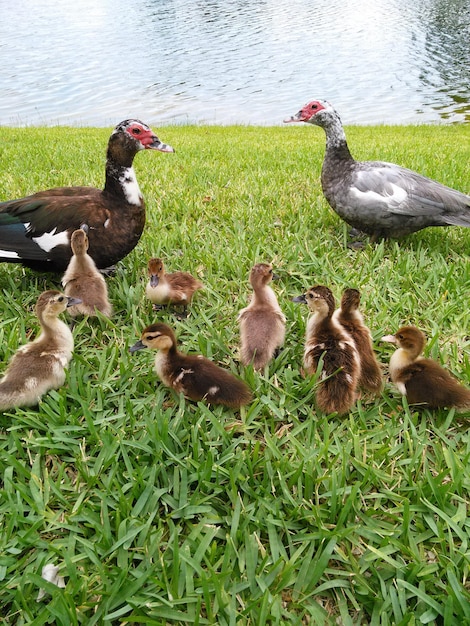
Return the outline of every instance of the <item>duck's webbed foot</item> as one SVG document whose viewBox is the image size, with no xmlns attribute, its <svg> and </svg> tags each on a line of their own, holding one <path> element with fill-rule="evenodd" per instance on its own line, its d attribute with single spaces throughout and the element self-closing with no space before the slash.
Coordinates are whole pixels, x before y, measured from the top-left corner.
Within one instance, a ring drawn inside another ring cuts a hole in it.
<svg viewBox="0 0 470 626">
<path fill-rule="evenodd" d="M 366 244 L 365 243 L 366 234 L 358 229 L 353 227 L 349 231 L 348 235 L 351 240 L 347 244 L 347 248 L 354 250 L 359 250 L 364 248 Z"/>
</svg>

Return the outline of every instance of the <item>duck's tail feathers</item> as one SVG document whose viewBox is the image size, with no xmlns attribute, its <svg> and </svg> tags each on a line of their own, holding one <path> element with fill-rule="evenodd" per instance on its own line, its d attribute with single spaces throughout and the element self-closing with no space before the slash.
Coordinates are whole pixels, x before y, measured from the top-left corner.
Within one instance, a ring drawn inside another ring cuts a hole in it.
<svg viewBox="0 0 470 626">
<path fill-rule="evenodd" d="M 349 374 L 339 371 L 321 382 L 318 387 L 316 394 L 316 399 L 318 407 L 326 414 L 336 413 L 340 415 L 347 413 L 352 407 L 358 396 L 354 382 Z"/>
<path fill-rule="evenodd" d="M 29 389 L 25 387 L 20 387 L 10 384 L 12 383 L 3 380 L 0 384 L 0 412 L 23 406 L 33 406 L 38 404 L 42 394 L 37 390 Z"/>
</svg>

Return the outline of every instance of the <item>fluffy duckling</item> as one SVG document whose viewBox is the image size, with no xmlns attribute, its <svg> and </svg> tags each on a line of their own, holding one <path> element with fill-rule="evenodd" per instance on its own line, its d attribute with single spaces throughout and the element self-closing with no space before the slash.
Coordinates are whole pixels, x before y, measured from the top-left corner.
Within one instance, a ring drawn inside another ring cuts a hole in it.
<svg viewBox="0 0 470 626">
<path fill-rule="evenodd" d="M 375 394 L 380 394 L 383 384 L 383 377 L 381 368 L 374 353 L 371 332 L 364 322 L 363 316 L 359 309 L 361 294 L 357 289 L 348 288 L 343 291 L 340 308 L 335 311 L 333 319 L 338 321 L 349 334 L 352 338 L 359 354 L 361 365 L 361 369 L 358 383 L 360 387 Z"/>
<path fill-rule="evenodd" d="M 409 404 L 421 403 L 431 408 L 452 407 L 463 410 L 470 409 L 470 390 L 463 386 L 455 379 L 439 364 L 433 360 L 421 356 L 426 342 L 425 334 L 419 329 L 413 326 L 406 326 L 399 329 L 395 334 L 382 337 L 382 341 L 387 341 L 398 345 L 398 349 L 392 354 L 390 361 L 390 378 L 402 395 L 406 395 Z"/>
<path fill-rule="evenodd" d="M 194 401 L 205 400 L 212 404 L 219 404 L 234 408 L 237 408 L 251 401 L 252 397 L 251 391 L 245 383 L 227 371 L 221 368 L 208 359 L 200 355 L 186 355 L 177 350 L 175 334 L 170 327 L 162 323 L 156 323 L 145 328 L 139 341 L 130 348 L 131 353 L 148 347 L 158 351 L 155 360 L 155 371 L 165 385 L 182 394 L 187 398 Z"/>
<path fill-rule="evenodd" d="M 72 317 L 81 315 L 95 316 L 97 311 L 108 317 L 112 316 L 112 307 L 109 302 L 106 281 L 97 268 L 95 262 L 87 252 L 89 245 L 88 236 L 84 229 L 80 228 L 73 232 L 71 238 L 71 246 L 73 254 L 66 271 L 61 279 L 65 294 L 80 299 L 81 303 L 70 307 L 69 312 Z"/>
<path fill-rule="evenodd" d="M 321 382 L 317 389 L 316 398 L 319 408 L 326 413 L 334 413 L 343 414 L 349 411 L 357 398 L 356 388 L 358 383 L 360 372 L 360 358 L 353 340 L 343 327 L 333 317 L 335 306 L 335 301 L 331 291 L 328 287 L 318 285 L 310 288 L 306 293 L 293 299 L 296 302 L 302 302 L 307 304 L 311 313 L 307 323 L 304 354 L 304 366 L 309 374 L 314 374 L 322 361 Z"/>
<path fill-rule="evenodd" d="M 273 273 L 272 265 L 263 263 L 255 264 L 250 273 L 250 282 L 253 288 L 253 296 L 248 306 L 240 311 L 238 318 L 240 329 L 240 339 L 241 345 L 240 350 L 241 362 L 245 366 L 252 362 L 255 370 L 262 370 L 272 359 L 277 349 L 282 346 L 285 336 L 285 325 L 286 319 L 280 308 L 275 294 L 269 284 L 273 279 L 277 278 Z"/>
<path fill-rule="evenodd" d="M 61 387 L 65 381 L 65 369 L 71 359 L 74 346 L 73 336 L 68 326 L 57 317 L 68 307 L 79 304 L 79 300 L 75 299 L 55 290 L 43 292 L 39 297 L 36 306 L 36 312 L 41 328 L 40 334 L 34 341 L 19 348 L 12 358 L 5 374 L 0 381 L 0 410 L 2 411 L 16 407 L 37 405 L 40 399 L 47 391 Z"/>
<path fill-rule="evenodd" d="M 146 296 L 154 305 L 153 309 L 157 309 L 164 305 L 170 304 L 187 306 L 191 301 L 195 292 L 203 287 L 203 283 L 189 273 L 180 271 L 166 274 L 164 264 L 161 258 L 151 258 L 148 262 L 148 268 L 149 280 L 146 286 Z"/>
</svg>

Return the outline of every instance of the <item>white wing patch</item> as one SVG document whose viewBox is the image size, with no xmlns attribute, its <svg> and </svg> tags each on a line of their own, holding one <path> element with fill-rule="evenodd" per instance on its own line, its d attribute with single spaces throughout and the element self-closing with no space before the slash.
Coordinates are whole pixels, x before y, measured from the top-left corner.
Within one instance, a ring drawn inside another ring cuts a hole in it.
<svg viewBox="0 0 470 626">
<path fill-rule="evenodd" d="M 408 195 L 406 190 L 392 183 L 386 186 L 391 189 L 391 193 L 383 193 L 370 190 L 363 192 L 356 188 L 351 188 L 350 193 L 357 198 L 360 202 L 373 203 L 381 203 L 385 202 L 390 203 L 400 204 L 407 200 Z"/>
<path fill-rule="evenodd" d="M 14 251 L 4 250 L 0 250 L 0 256 L 4 258 L 6 258 L 19 259 L 20 258 L 18 254 Z"/>
<path fill-rule="evenodd" d="M 69 238 L 67 231 L 62 231 L 57 233 L 57 228 L 54 228 L 51 232 L 45 233 L 38 237 L 32 237 L 32 239 L 40 248 L 46 252 L 50 252 L 50 250 L 60 245 L 70 245 Z M 25 224 L 28 230 L 29 224 Z"/>
<path fill-rule="evenodd" d="M 207 394 L 208 396 L 212 396 L 216 394 L 219 390 L 220 388 L 217 386 L 212 386 L 208 389 Z"/>
</svg>

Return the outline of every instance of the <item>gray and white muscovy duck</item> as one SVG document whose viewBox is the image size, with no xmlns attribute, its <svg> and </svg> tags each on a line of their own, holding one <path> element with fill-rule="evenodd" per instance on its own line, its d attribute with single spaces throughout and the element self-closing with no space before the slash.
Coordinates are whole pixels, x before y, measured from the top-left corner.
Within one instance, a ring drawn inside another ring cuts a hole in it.
<svg viewBox="0 0 470 626">
<path fill-rule="evenodd" d="M 339 115 L 330 103 L 324 100 L 313 100 L 307 104 L 295 115 L 284 122 L 305 122 L 322 127 L 326 135 L 326 149 L 321 175 L 322 190 L 326 199 L 335 212 L 351 226 L 371 236 L 373 242 L 381 238 L 398 238 L 431 226 L 459 226 L 470 227 L 470 196 L 455 190 L 410 170 L 391 163 L 376 161 L 355 161 L 348 147 L 344 130 Z"/>
<path fill-rule="evenodd" d="M 145 222 L 145 204 L 138 185 L 133 165 L 134 156 L 141 150 L 149 149 L 164 152 L 174 152 L 172 147 L 160 141 L 150 127 L 137 119 L 129 119 L 117 124 L 108 142 L 104 189 L 81 186 L 53 188 L 19 199 L 0 202 L 0 262 L 16 262 L 37 269 L 60 272 L 66 269 L 72 255 L 70 240 L 72 233 L 84 224 L 88 226 L 89 253 L 100 270 L 112 266 L 132 251 L 139 241 Z"/>
</svg>

